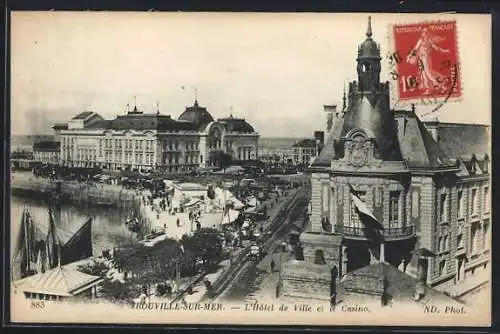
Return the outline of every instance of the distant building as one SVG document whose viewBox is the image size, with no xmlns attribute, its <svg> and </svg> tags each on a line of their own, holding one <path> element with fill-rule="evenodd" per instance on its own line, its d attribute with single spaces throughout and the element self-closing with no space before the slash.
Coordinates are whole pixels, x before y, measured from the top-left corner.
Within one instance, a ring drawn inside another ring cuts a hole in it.
<svg viewBox="0 0 500 334">
<path fill-rule="evenodd" d="M 371 24 L 369 23 L 365 41 L 359 47 L 357 57 L 358 81 L 350 82 L 346 110 L 333 120 L 330 131 L 325 136 L 325 147 L 310 166 L 312 192 L 310 226 L 300 237 L 303 253 L 304 263 L 316 264 L 314 272 L 303 273 L 303 282 L 312 281 L 311 275 L 317 275 L 323 284 L 327 284 L 332 268 L 337 268 L 340 278 L 379 262 L 388 264 L 416 278 L 424 284 L 458 297 L 488 282 L 489 277 L 491 228 L 491 195 L 488 127 L 434 122 L 423 123 L 413 110 L 390 110 L 389 82 L 380 83 L 381 57 L 379 46 L 372 38 Z M 304 288 L 301 294 L 315 294 L 318 287 Z M 292 280 L 300 281 L 299 273 Z M 285 276 L 283 284 L 287 285 Z"/>
<path fill-rule="evenodd" d="M 60 161 L 62 165 L 81 166 L 97 166 L 107 170 L 134 170 L 145 171 L 158 170 L 166 172 L 174 172 L 191 171 L 201 167 L 216 166 L 222 154 L 226 154 L 233 160 L 247 161 L 256 159 L 259 135 L 245 119 L 230 117 L 215 120 L 209 112 L 195 101 L 193 106 L 187 107 L 177 120 L 168 115 L 163 115 L 158 112 L 153 114 L 145 114 L 135 108 L 124 115 L 118 115 L 114 120 L 106 120 L 93 111 L 86 111 L 74 117 L 66 124 L 55 124 L 54 129 L 61 139 L 61 148 Z"/>
<path fill-rule="evenodd" d="M 35 162 L 40 162 L 46 164 L 59 164 L 60 146 L 60 142 L 54 141 L 40 141 L 33 144 L 33 153 Z"/>
<path fill-rule="evenodd" d="M 318 150 L 318 144 L 315 139 L 304 139 L 299 141 L 293 145 L 293 163 L 296 165 L 308 166 L 316 155 Z"/>
<path fill-rule="evenodd" d="M 296 138 L 259 138 L 259 154 L 258 159 L 262 161 L 267 163 L 284 164 L 293 164 L 293 149 L 292 145 L 296 142 Z"/>
<path fill-rule="evenodd" d="M 54 135 L 11 135 L 10 140 L 10 152 L 33 152 L 33 144 L 37 142 L 44 141 L 57 141 Z"/>
</svg>

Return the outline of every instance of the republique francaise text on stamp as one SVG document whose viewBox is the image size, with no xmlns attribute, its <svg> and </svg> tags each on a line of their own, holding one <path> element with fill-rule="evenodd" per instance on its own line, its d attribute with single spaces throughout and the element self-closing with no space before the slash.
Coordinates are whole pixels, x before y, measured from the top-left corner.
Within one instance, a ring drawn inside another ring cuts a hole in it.
<svg viewBox="0 0 500 334">
<path fill-rule="evenodd" d="M 462 86 L 459 65 L 459 52 L 457 40 L 457 26 L 456 21 L 432 21 L 427 22 L 404 24 L 395 24 L 390 27 L 389 35 L 393 49 L 388 53 L 388 57 L 391 77 L 395 82 L 392 86 L 394 103 L 398 105 L 419 104 L 442 104 L 446 102 L 459 100 L 462 96 Z"/>
</svg>

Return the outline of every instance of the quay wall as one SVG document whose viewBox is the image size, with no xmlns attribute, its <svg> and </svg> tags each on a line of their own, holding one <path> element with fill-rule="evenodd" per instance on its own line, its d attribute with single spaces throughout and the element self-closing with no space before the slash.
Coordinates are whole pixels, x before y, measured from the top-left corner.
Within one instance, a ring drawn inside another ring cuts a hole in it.
<svg viewBox="0 0 500 334">
<path fill-rule="evenodd" d="M 142 232 L 149 233 L 151 224 L 144 210 L 141 199 L 142 195 L 136 191 L 131 189 L 126 189 L 118 185 L 114 185 L 97 183 L 83 183 L 75 181 L 57 181 L 35 176 L 35 175 L 27 173 L 11 173 L 11 190 L 13 194 L 32 194 L 38 197 L 57 198 L 61 200 L 82 205 L 89 205 L 114 207 L 122 211 L 134 212 L 139 219 Z"/>
</svg>

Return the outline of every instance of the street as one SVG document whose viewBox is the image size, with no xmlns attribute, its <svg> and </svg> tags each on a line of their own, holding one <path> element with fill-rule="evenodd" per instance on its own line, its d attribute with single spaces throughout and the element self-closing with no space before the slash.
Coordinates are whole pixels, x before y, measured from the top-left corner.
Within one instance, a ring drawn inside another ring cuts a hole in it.
<svg viewBox="0 0 500 334">
<path fill-rule="evenodd" d="M 233 302 L 250 302 L 254 300 L 268 300 L 276 298 L 276 290 L 279 279 L 279 275 L 280 265 L 293 257 L 290 249 L 283 251 L 281 248 L 281 241 L 287 241 L 294 225 L 298 227 L 302 231 L 306 222 L 305 212 L 309 198 L 308 191 L 305 196 L 299 199 L 291 210 L 289 218 L 284 223 L 282 227 L 278 229 L 269 242 L 266 254 L 258 263 L 250 262 L 242 269 L 218 299 L 222 301 Z M 271 270 L 271 261 L 274 260 L 275 266 L 274 271 Z"/>
</svg>

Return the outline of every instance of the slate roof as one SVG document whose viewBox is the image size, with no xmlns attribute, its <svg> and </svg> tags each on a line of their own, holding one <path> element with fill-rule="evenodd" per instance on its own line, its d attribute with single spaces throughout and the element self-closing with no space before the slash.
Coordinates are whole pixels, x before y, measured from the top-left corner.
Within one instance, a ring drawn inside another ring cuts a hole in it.
<svg viewBox="0 0 500 334">
<path fill-rule="evenodd" d="M 67 130 L 68 128 L 68 124 L 66 123 L 56 123 L 55 125 L 54 123 L 53 129 L 56 130 Z"/>
<path fill-rule="evenodd" d="M 475 154 L 479 159 L 486 154 L 490 155 L 490 145 L 491 140 L 490 133 L 490 127 L 486 125 L 447 123 L 443 123 L 439 122 L 437 125 L 438 143 L 441 149 L 451 158 L 458 158 L 464 155 L 468 155 Z"/>
<path fill-rule="evenodd" d="M 185 111 L 177 119 L 181 121 L 186 121 L 192 123 L 194 127 L 199 131 L 203 131 L 209 123 L 213 122 L 214 120 L 212 116 L 205 107 L 200 107 L 197 100 L 195 100 L 194 105 L 190 107 L 186 107 Z"/>
<path fill-rule="evenodd" d="M 397 128 L 397 139 L 402 156 L 406 161 L 410 168 L 425 168 L 456 167 L 456 159 L 448 156 L 435 141 L 424 125 L 418 118 L 414 111 L 402 110 L 397 110 L 393 112 Z M 326 167 L 330 166 L 332 158 L 339 154 L 335 150 L 335 143 L 341 136 L 343 126 L 344 118 L 338 118 L 335 122 L 325 142 L 325 146 L 311 167 Z"/>
<path fill-rule="evenodd" d="M 427 168 L 447 166 L 452 167 L 456 165 L 456 160 L 448 157 L 440 148 L 424 125 L 417 116 L 414 111 L 400 110 L 395 110 L 395 117 L 398 127 L 397 135 L 403 158 L 405 159 L 409 167 L 429 167 Z"/>
<path fill-rule="evenodd" d="M 54 152 L 52 151 L 58 152 L 60 148 L 60 142 L 56 141 L 40 141 L 33 144 L 33 150 L 36 151 L 45 151 Z"/>
<path fill-rule="evenodd" d="M 208 124 L 215 120 L 205 107 L 200 107 L 196 99 L 194 105 L 186 108 L 184 112 L 177 119 L 173 119 L 168 115 L 162 115 L 158 113 L 150 114 L 146 114 L 134 107 L 133 111 L 129 111 L 126 115 L 118 115 L 114 120 L 106 120 L 96 113 L 91 111 L 86 111 L 79 114 L 72 118 L 74 120 L 87 120 L 84 124 L 84 129 L 102 129 L 125 130 L 136 130 L 140 131 L 147 130 L 170 131 L 204 131 Z M 255 133 L 254 129 L 245 119 L 235 118 L 231 117 L 219 119 L 224 125 L 229 132 L 250 133 Z M 67 129 L 69 124 L 61 123 L 56 123 L 52 128 L 56 130 Z"/>
<path fill-rule="evenodd" d="M 253 127 L 248 123 L 247 123 L 245 119 L 237 118 L 230 116 L 230 117 L 218 119 L 218 121 L 224 124 L 228 132 L 248 133 L 252 133 L 255 132 Z"/>
<path fill-rule="evenodd" d="M 72 118 L 74 120 L 83 120 L 90 116 L 91 115 L 95 113 L 92 111 L 85 111 L 77 115 Z"/>
<path fill-rule="evenodd" d="M 369 265 L 349 273 L 345 275 L 341 282 L 342 287 L 346 292 L 357 291 L 361 294 L 370 294 L 375 295 L 384 290 L 387 296 L 394 301 L 407 301 L 411 300 L 419 281 L 389 264 L 383 262 L 379 262 L 372 265 Z M 427 304 L 438 303 L 446 303 L 446 305 L 461 305 L 458 301 L 435 289 L 430 287 L 426 287 L 425 296 L 417 303 Z"/>
<path fill-rule="evenodd" d="M 42 273 L 36 274 L 15 282 L 13 284 L 24 292 L 45 294 L 68 297 L 78 293 L 82 289 L 90 287 L 98 283 L 101 278 L 97 276 L 90 275 L 63 267 L 57 267 Z"/>
<path fill-rule="evenodd" d="M 318 156 L 311 165 L 313 167 L 330 167 L 332 158 L 335 157 L 335 142 L 340 136 L 343 126 L 343 122 L 344 122 L 343 118 L 339 118 L 335 120 L 335 121 L 330 132 L 327 134 L 325 134 L 326 140 L 323 148 Z"/>
<path fill-rule="evenodd" d="M 177 121 L 166 115 L 152 114 L 127 114 L 129 115 L 118 116 L 113 120 L 111 121 L 110 127 L 115 130 L 126 130 L 130 129 L 137 130 L 148 130 L 171 131 L 179 131 L 183 130 L 188 131 L 192 131 L 196 129 L 192 123 L 188 122 Z"/>
</svg>

